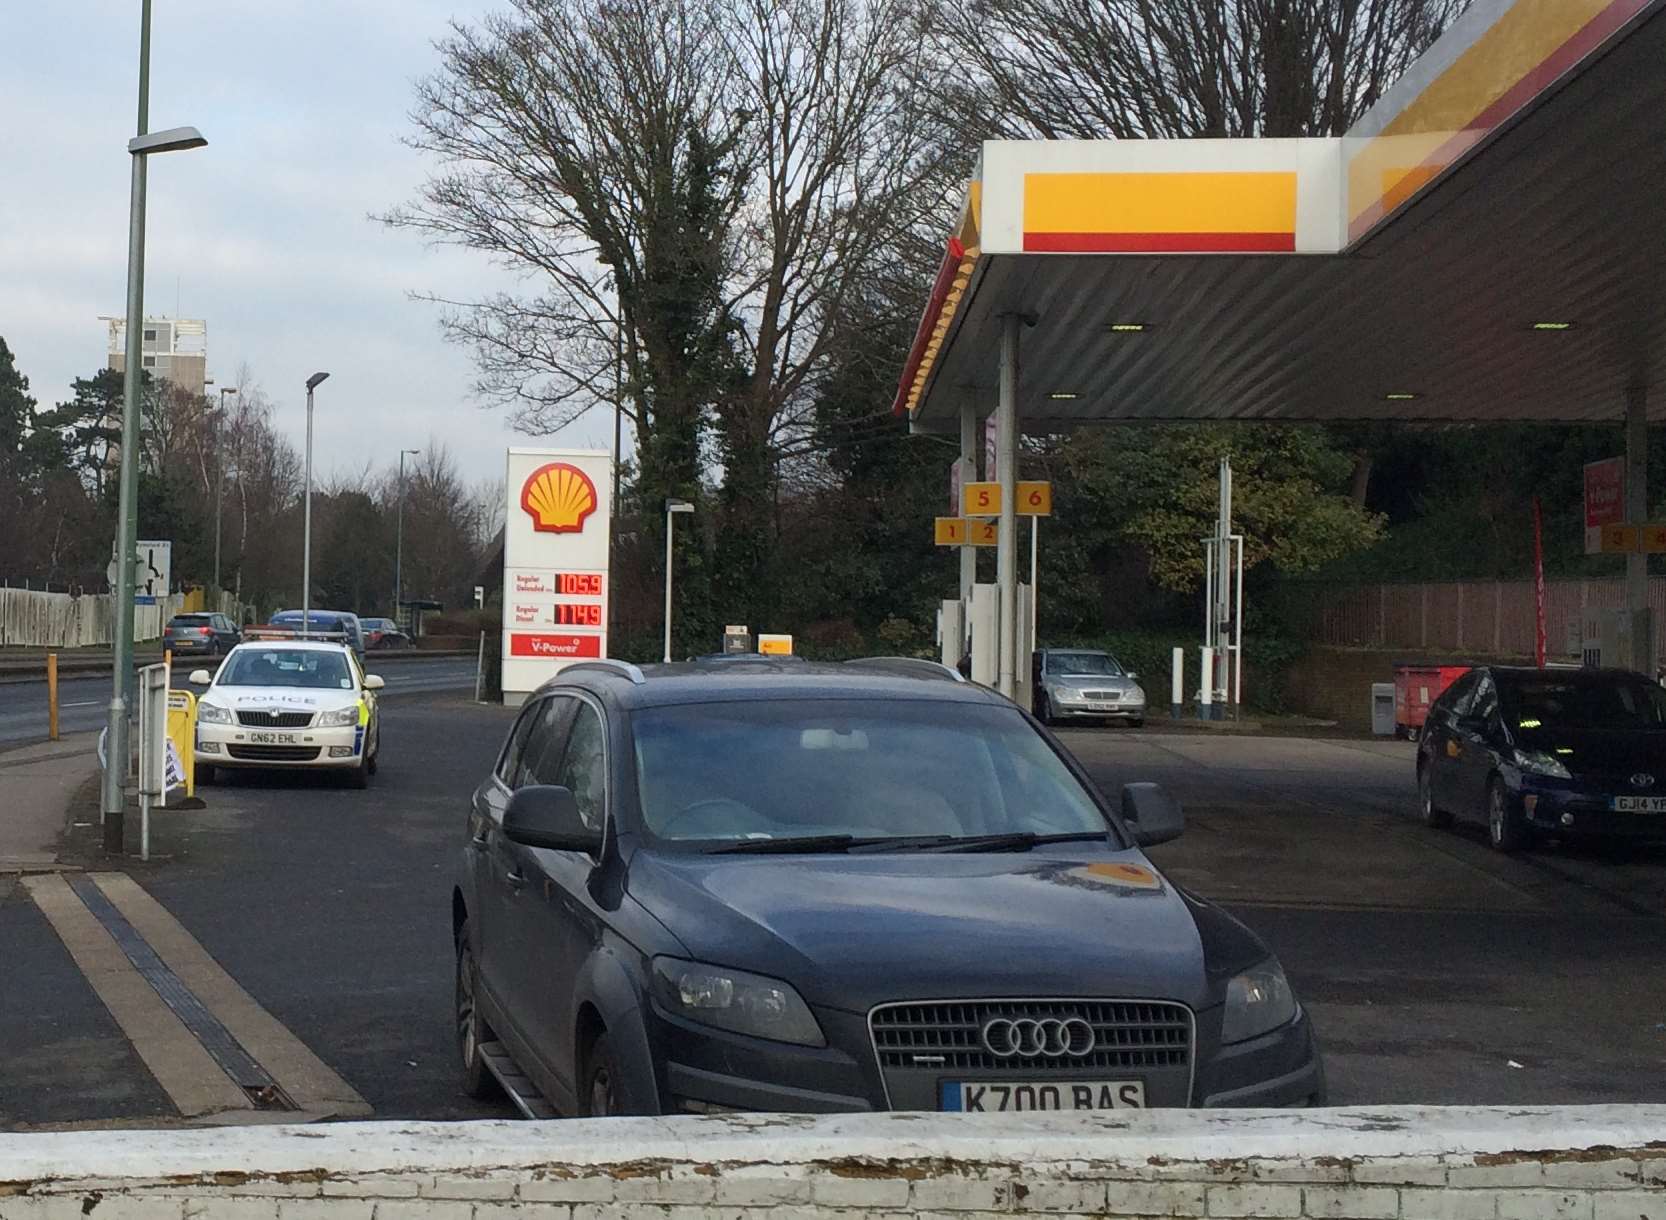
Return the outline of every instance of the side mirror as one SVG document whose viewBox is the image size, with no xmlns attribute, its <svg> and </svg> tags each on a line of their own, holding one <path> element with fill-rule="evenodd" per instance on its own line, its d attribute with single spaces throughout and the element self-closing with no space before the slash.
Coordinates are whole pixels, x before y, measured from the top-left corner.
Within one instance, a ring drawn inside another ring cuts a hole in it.
<svg viewBox="0 0 1666 1220">
<path fill-rule="evenodd" d="M 1127 678 L 1131 681 L 1137 681 L 1139 676 L 1136 672 L 1130 670 L 1126 672 Z"/>
<path fill-rule="evenodd" d="M 518 789 L 512 794 L 505 810 L 503 825 L 504 834 L 511 841 L 532 847 L 598 854 L 602 845 L 602 832 L 585 825 L 573 793 L 565 787 L 546 785 L 533 785 Z"/>
<path fill-rule="evenodd" d="M 189 674 L 188 681 L 191 685 L 208 686 L 212 683 L 213 675 L 206 669 L 196 669 Z"/>
<path fill-rule="evenodd" d="M 385 686 L 385 681 L 381 676 L 374 674 L 369 674 L 365 676 L 363 685 L 366 690 L 382 690 Z"/>
<path fill-rule="evenodd" d="M 1122 788 L 1121 807 L 1123 817 L 1133 830 L 1138 844 L 1143 847 L 1162 843 L 1175 839 L 1183 833 L 1185 825 L 1184 813 L 1178 800 L 1158 783 L 1129 783 Z"/>
</svg>

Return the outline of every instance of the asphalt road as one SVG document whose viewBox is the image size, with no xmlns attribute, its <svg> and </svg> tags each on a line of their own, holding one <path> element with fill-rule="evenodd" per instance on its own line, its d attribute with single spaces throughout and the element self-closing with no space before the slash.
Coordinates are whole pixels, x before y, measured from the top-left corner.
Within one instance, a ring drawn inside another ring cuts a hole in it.
<svg viewBox="0 0 1666 1220">
<path fill-rule="evenodd" d="M 382 675 L 390 692 L 403 694 L 468 687 L 473 684 L 476 667 L 474 660 L 451 658 L 428 660 L 401 660 L 377 669 L 373 653 L 367 668 Z M 48 702 L 46 681 L 0 683 L 0 744 L 45 740 L 48 734 Z M 60 731 L 64 734 L 101 729 L 105 724 L 112 685 L 110 674 L 64 677 L 59 681 Z M 195 662 L 190 658 L 175 660 L 176 681 L 188 675 Z"/>
<path fill-rule="evenodd" d="M 1156 779 L 1175 788 L 1188 808 L 1188 834 L 1152 854 L 1174 879 L 1220 901 L 1265 936 L 1285 963 L 1325 1042 L 1334 1103 L 1571 1103 L 1666 1100 L 1666 973 L 1659 969 L 1666 930 L 1666 855 L 1635 859 L 1549 851 L 1506 861 L 1475 836 L 1426 830 L 1413 819 L 1410 747 L 1387 743 L 1218 738 L 1147 730 L 1070 731 L 1064 737 L 1107 791 L 1131 779 Z M 153 864 L 122 864 L 261 1004 L 345 1078 L 385 1119 L 503 1116 L 504 1109 L 467 1100 L 455 1085 L 450 1014 L 452 965 L 446 892 L 462 839 L 465 801 L 498 748 L 510 714 L 454 696 L 424 695 L 385 705 L 383 767 L 369 793 L 302 776 L 245 776 L 205 791 L 207 810 L 158 813 Z M 60 1122 L 163 1122 L 170 1108 L 27 895 L 0 888 L 0 935 L 14 986 L 0 987 L 0 1127 Z"/>
</svg>

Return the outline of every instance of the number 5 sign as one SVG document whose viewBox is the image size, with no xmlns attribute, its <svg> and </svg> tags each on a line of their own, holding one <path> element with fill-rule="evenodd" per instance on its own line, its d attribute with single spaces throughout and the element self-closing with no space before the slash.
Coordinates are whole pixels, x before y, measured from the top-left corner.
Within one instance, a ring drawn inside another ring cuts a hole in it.
<svg viewBox="0 0 1666 1220">
<path fill-rule="evenodd" d="M 997 517 L 1001 510 L 1001 488 L 998 482 L 972 482 L 963 486 L 963 515 L 971 517 Z M 1051 516 L 1051 484 L 1045 481 L 1020 481 L 1016 488 L 1016 514 L 1023 516 Z"/>
</svg>

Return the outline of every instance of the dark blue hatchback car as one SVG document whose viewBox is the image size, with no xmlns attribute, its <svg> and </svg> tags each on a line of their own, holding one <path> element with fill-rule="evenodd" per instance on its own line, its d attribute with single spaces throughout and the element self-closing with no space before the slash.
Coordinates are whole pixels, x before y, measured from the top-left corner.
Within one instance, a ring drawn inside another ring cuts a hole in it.
<svg viewBox="0 0 1666 1220">
<path fill-rule="evenodd" d="M 881 659 L 837 665 L 732 660 L 645 668 L 607 661 L 573 664 L 529 698 L 472 805 L 453 896 L 458 1041 L 466 1089 L 480 1096 L 504 1087 L 527 1115 L 758 1111 L 1106 1109 L 1155 1106 L 1319 1104 L 1326 1096 L 1322 1065 L 1308 1018 L 1267 946 L 1224 911 L 1174 886 L 1139 850 L 1181 832 L 1180 808 L 1154 785 L 1130 785 L 1110 807 L 1058 743 L 1014 704 L 929 662 Z"/>
<path fill-rule="evenodd" d="M 1455 819 L 1483 822 L 1494 849 L 1515 852 L 1539 839 L 1592 837 L 1666 841 L 1666 689 L 1633 671 L 1487 667 L 1474 668 L 1447 689 L 1430 708 L 1416 758 L 1420 808 L 1425 823 L 1442 827 Z"/>
</svg>

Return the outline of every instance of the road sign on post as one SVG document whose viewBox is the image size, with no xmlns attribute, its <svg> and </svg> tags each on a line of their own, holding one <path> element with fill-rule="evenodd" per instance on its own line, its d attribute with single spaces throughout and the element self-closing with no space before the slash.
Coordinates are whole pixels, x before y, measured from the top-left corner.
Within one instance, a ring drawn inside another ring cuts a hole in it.
<svg viewBox="0 0 1666 1220">
<path fill-rule="evenodd" d="M 141 540 L 136 545 L 134 582 L 135 604 L 150 605 L 167 596 L 171 586 L 171 540 Z M 117 551 L 113 544 L 111 560 L 105 571 L 112 590 L 117 586 L 119 576 Z"/>
</svg>

